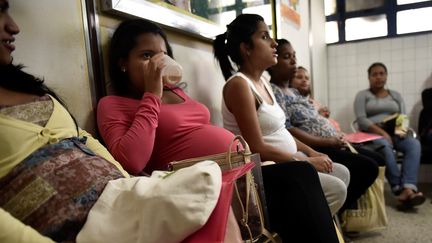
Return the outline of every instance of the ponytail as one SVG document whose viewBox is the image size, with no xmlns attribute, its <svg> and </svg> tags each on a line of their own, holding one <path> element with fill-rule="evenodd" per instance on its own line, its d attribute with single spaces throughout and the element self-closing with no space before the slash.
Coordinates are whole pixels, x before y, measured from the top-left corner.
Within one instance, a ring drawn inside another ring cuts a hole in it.
<svg viewBox="0 0 432 243">
<path fill-rule="evenodd" d="M 228 54 L 225 43 L 227 38 L 227 34 L 225 31 L 225 33 L 218 35 L 214 41 L 213 42 L 213 49 L 215 58 L 219 63 L 219 65 L 222 71 L 223 75 L 226 81 L 234 72 L 234 69 L 229 59 Z"/>
<path fill-rule="evenodd" d="M 241 43 L 245 43 L 252 47 L 253 47 L 252 36 L 257 30 L 257 26 L 260 21 L 265 21 L 262 17 L 256 14 L 241 14 L 227 26 L 227 31 L 223 34 L 217 36 L 213 43 L 214 54 L 215 58 L 219 63 L 221 69 L 225 79 L 227 80 L 235 71 L 232 65 L 232 62 L 238 66 L 242 65 L 244 60 L 241 55 L 240 48 Z"/>
</svg>

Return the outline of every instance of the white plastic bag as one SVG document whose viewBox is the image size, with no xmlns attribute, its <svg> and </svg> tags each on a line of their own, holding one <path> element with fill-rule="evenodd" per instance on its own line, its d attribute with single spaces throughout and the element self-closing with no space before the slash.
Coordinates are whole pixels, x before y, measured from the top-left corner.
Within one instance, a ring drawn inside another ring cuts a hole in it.
<svg viewBox="0 0 432 243">
<path fill-rule="evenodd" d="M 215 162 L 205 161 L 173 172 L 156 171 L 149 177 L 138 177 L 117 179 L 108 183 L 102 194 L 89 213 L 87 221 L 77 237 L 77 243 L 117 242 L 139 243 L 137 242 L 156 243 L 179 242 L 203 226 L 211 214 L 217 203 L 222 184 L 220 167 Z"/>
</svg>

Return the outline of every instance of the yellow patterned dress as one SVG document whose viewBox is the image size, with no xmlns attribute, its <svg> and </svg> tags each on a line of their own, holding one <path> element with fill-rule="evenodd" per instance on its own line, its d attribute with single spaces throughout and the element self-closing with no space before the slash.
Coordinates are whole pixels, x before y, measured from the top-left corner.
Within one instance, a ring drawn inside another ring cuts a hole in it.
<svg viewBox="0 0 432 243">
<path fill-rule="evenodd" d="M 54 142 L 50 142 L 39 148 L 15 166 L 4 176 L 0 180 L 0 207 L 25 224 L 30 226 L 42 234 L 58 242 L 74 242 L 76 236 L 86 220 L 87 214 L 102 192 L 107 182 L 124 176 L 120 170 L 112 163 L 95 153 L 87 147 L 85 137 L 68 137 Z M 54 102 L 50 96 L 44 96 L 32 102 L 25 104 L 0 108 L 0 115 L 40 126 L 45 127 L 49 121 L 54 109 Z"/>
</svg>

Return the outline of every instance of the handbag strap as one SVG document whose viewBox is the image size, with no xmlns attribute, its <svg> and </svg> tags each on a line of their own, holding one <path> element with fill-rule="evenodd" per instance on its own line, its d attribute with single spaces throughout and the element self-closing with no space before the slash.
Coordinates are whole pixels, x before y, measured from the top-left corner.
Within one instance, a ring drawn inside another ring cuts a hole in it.
<svg viewBox="0 0 432 243">
<path fill-rule="evenodd" d="M 262 234 L 270 241 L 275 243 L 277 242 L 274 238 L 272 234 L 264 227 L 264 215 L 262 209 L 262 204 L 255 186 L 254 177 L 250 171 L 245 174 L 246 184 L 246 197 L 245 195 L 246 201 L 243 205 L 238 188 L 236 183 L 234 183 L 234 188 L 236 196 L 241 208 L 243 216 L 240 222 L 247 228 L 250 238 L 251 242 L 253 242 L 253 236 L 248 222 L 249 216 L 250 193 L 253 193 L 254 198 L 258 205 L 259 217 L 261 226 L 261 230 Z M 251 153 L 249 146 L 245 140 L 241 135 L 236 135 L 229 145 L 228 151 L 227 155 L 230 168 L 232 168 L 231 155 L 232 150 L 231 149 L 233 145 L 237 140 L 241 144 L 242 144 L 244 151 L 243 150 L 245 163 L 250 163 L 251 161 L 250 157 Z"/>
<path fill-rule="evenodd" d="M 271 233 L 271 232 L 266 229 L 264 223 L 264 212 L 261 210 L 263 209 L 261 201 L 259 196 L 256 190 L 255 191 L 255 198 L 258 205 L 259 214 L 261 223 L 261 227 L 262 235 L 263 235 L 268 239 L 264 242 L 266 243 L 268 242 L 277 243 L 276 239 L 274 237 Z M 252 177 L 252 181 L 254 181 L 253 179 L 253 175 L 251 175 Z"/>
<path fill-rule="evenodd" d="M 243 226 L 245 226 L 248 231 L 251 241 L 252 243 L 253 241 L 253 236 L 248 223 L 249 215 L 249 203 L 250 193 L 251 173 L 249 172 L 245 175 L 246 177 L 246 201 L 244 205 L 243 202 L 242 202 L 238 188 L 236 183 L 234 183 L 234 188 L 236 193 L 237 199 L 241 207 L 243 217 L 242 218 L 240 222 L 241 222 Z"/>
<path fill-rule="evenodd" d="M 264 243 L 273 242 L 271 243 L 276 243 L 278 242 L 271 233 L 271 231 L 270 233 L 267 229 L 263 228 L 262 234 L 266 237 L 267 237 L 267 240 L 264 241 Z"/>
<path fill-rule="evenodd" d="M 264 226 L 264 217 L 262 209 L 262 204 L 257 191 L 252 188 L 254 185 L 254 179 L 253 174 L 249 172 L 245 174 L 247 182 L 246 185 L 246 202 L 244 205 L 242 202 L 239 191 L 235 182 L 234 186 L 237 198 L 240 204 L 242 210 L 243 216 L 241 220 L 242 225 L 245 226 L 248 231 L 250 239 L 250 242 L 254 242 L 253 236 L 248 222 L 249 216 L 249 212 L 250 194 L 252 193 L 257 205 L 259 213 L 259 217 L 261 228 L 261 234 L 265 236 L 268 240 L 264 242 L 271 242 L 275 243 L 277 242 L 274 237 Z"/>
<path fill-rule="evenodd" d="M 251 241 L 253 241 L 253 238 L 252 233 L 248 224 L 249 208 L 249 203 L 251 188 L 251 183 L 253 179 L 250 172 L 251 171 L 247 172 L 245 176 L 246 182 L 246 197 L 245 195 L 246 201 L 244 205 L 243 202 L 242 202 L 236 181 L 234 184 L 234 188 L 236 196 L 241 208 L 242 212 L 242 219 L 239 221 L 243 224 L 242 225 L 246 227 L 250 236 Z M 250 149 L 248 145 L 242 136 L 238 135 L 234 137 L 234 138 L 231 142 L 228 149 L 228 153 L 227 155 L 230 168 L 232 168 L 231 155 L 231 149 L 233 145 L 236 141 L 239 141 L 242 145 L 244 149 L 245 157 L 244 155 L 245 163 L 250 163 L 250 154 Z"/>
<path fill-rule="evenodd" d="M 251 152 L 249 146 L 245 140 L 241 135 L 236 135 L 230 143 L 228 149 L 227 155 L 230 168 L 232 169 L 231 157 L 232 151 L 231 149 L 233 145 L 236 141 L 240 142 L 240 143 L 243 147 L 243 153 L 245 156 L 245 163 L 249 163 L 250 162 L 250 158 Z"/>
</svg>

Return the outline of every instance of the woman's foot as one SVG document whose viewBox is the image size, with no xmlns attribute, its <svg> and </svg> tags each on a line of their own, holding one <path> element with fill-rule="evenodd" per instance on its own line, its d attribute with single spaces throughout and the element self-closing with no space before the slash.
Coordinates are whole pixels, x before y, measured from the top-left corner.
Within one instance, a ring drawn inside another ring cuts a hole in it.
<svg viewBox="0 0 432 243">
<path fill-rule="evenodd" d="M 410 209 L 416 206 L 420 205 L 424 203 L 426 199 L 422 192 L 416 192 L 413 190 L 409 188 L 404 188 L 398 197 L 398 201 L 401 203 L 401 207 L 398 208 L 403 209 Z"/>
</svg>

